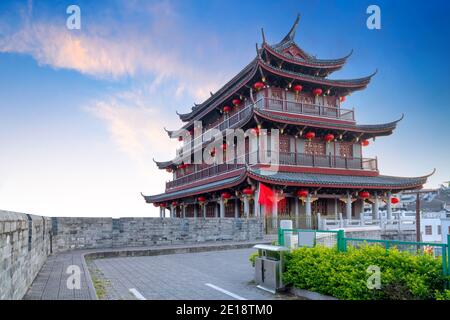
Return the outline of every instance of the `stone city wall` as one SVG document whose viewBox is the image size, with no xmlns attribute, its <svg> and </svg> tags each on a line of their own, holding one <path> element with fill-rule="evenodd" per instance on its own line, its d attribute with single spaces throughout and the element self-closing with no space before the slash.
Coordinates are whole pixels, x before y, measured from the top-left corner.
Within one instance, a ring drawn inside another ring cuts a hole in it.
<svg viewBox="0 0 450 320">
<path fill-rule="evenodd" d="M 63 218 L 53 218 L 55 251 L 63 251 L 77 249 L 104 248 L 137 247 L 219 241 L 250 241 L 263 239 L 263 226 L 261 221 L 257 219 L 211 218 L 204 219 L 200 218 L 122 218 L 118 219 L 104 218 Z"/>
<path fill-rule="evenodd" d="M 261 220 L 255 219 L 213 218 L 204 219 L 200 218 L 179 219 L 175 218 L 73 218 L 65 217 L 51 218 L 27 214 L 4 211 L 0 211 L 0 300 L 9 299 L 21 299 L 48 257 L 52 253 L 78 249 L 101 249 L 127 247 L 149 247 L 162 245 L 195 243 L 221 241 L 251 241 L 263 239 L 263 225 Z"/>
<path fill-rule="evenodd" d="M 43 265 L 51 251 L 51 222 L 50 218 L 13 212 L 0 211 L 0 300 L 9 299 L 21 299 L 25 294 L 28 288 Z"/>
</svg>

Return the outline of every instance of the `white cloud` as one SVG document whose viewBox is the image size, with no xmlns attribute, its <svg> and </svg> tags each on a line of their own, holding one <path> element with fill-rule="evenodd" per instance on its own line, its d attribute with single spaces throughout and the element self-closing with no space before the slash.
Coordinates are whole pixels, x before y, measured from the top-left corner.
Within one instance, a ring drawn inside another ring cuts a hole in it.
<svg viewBox="0 0 450 320">
<path fill-rule="evenodd" d="M 18 28 L 0 35 L 0 52 L 18 53 L 31 55 L 39 64 L 59 68 L 75 70 L 83 74 L 103 79 L 117 79 L 123 77 L 134 77 L 138 75 L 152 75 L 160 84 L 167 80 L 175 80 L 178 84 L 177 93 L 187 92 L 193 99 L 200 100 L 208 97 L 210 91 L 216 90 L 223 78 L 218 72 L 212 73 L 193 63 L 194 57 L 189 57 L 192 44 L 188 43 L 185 38 L 178 38 L 177 21 L 178 17 L 169 5 L 164 3 L 157 6 L 152 6 L 147 10 L 150 22 L 147 30 L 142 30 L 142 26 L 134 25 L 132 21 L 128 25 L 119 24 L 106 18 L 79 30 L 68 30 L 63 21 L 48 21 L 33 20 L 28 16 L 22 17 L 22 22 Z M 201 35 L 205 42 L 209 39 L 207 35 Z M 31 13 L 32 2 L 29 8 Z"/>
<path fill-rule="evenodd" d="M 90 105 L 85 107 L 86 110 L 104 122 L 110 134 L 112 139 L 120 150 L 125 153 L 134 160 L 145 170 L 155 166 L 152 162 L 152 158 L 167 160 L 172 158 L 176 155 L 174 151 L 178 144 L 175 140 L 170 140 L 163 127 L 173 125 L 173 121 L 174 116 L 167 113 L 161 112 L 162 108 L 155 106 L 152 107 L 151 96 L 148 91 L 142 90 L 129 90 L 131 91 L 122 92 L 103 100 L 94 101 Z"/>
</svg>

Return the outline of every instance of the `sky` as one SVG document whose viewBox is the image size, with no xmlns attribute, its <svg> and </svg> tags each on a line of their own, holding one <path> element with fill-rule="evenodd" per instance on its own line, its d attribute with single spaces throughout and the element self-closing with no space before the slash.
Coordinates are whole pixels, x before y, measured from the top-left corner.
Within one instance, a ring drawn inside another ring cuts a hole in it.
<svg viewBox="0 0 450 320">
<path fill-rule="evenodd" d="M 170 160 L 179 142 L 169 139 L 163 128 L 178 129 L 182 124 L 174 112 L 188 112 L 194 103 L 200 103 L 238 72 L 255 57 L 255 43 L 262 43 L 261 30 L 263 26 L 268 43 L 278 43 L 289 30 L 297 14 L 302 14 L 295 41 L 306 51 L 320 58 L 338 58 L 354 50 L 345 67 L 330 78 L 358 78 L 379 70 L 366 90 L 355 93 L 346 100 L 345 108 L 355 107 L 357 121 L 362 124 L 390 122 L 405 114 L 393 135 L 379 138 L 363 151 L 366 157 L 378 157 L 381 174 L 404 176 L 422 176 L 437 168 L 426 187 L 436 187 L 450 179 L 450 96 L 448 86 L 450 82 L 449 43 L 450 22 L 447 17 L 450 7 L 449 1 L 432 1 L 433 5 L 413 4 L 409 1 L 229 1 L 208 0 L 150 1 L 55 1 L 45 0 L 13 1 L 1 0 L 0 5 L 0 209 L 52 216 L 157 216 L 158 210 L 145 202 L 140 194 L 160 194 L 171 175 L 158 169 L 151 159 Z M 66 27 L 67 7 L 74 4 L 81 8 L 81 30 L 70 30 Z M 366 9 L 373 3 L 381 8 L 381 30 L 368 30 Z"/>
</svg>

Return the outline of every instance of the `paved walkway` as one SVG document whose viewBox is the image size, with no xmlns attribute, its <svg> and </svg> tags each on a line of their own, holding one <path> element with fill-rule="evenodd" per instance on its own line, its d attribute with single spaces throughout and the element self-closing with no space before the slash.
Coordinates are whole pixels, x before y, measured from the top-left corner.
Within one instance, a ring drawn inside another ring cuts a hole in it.
<svg viewBox="0 0 450 320">
<path fill-rule="evenodd" d="M 182 269 L 180 258 L 193 262 L 197 254 L 203 257 L 203 263 L 211 268 L 217 268 L 224 271 L 231 266 L 226 260 L 231 260 L 232 253 L 214 256 L 207 253 L 224 253 L 219 250 L 229 250 L 241 252 L 241 264 L 251 269 L 248 260 L 248 254 L 253 251 L 251 249 L 239 250 L 235 249 L 251 248 L 254 244 L 268 242 L 266 240 L 255 242 L 215 243 L 186 245 L 162 246 L 147 248 L 130 248 L 91 250 L 77 250 L 56 254 L 49 257 L 30 287 L 24 299 L 43 300 L 92 300 L 97 298 L 86 261 L 95 268 L 94 277 L 100 284 L 111 283 L 111 286 L 106 286 L 106 298 L 117 299 L 134 299 L 137 295 L 130 295 L 128 287 L 125 293 L 120 283 L 126 287 L 132 285 L 141 288 L 136 280 L 131 278 L 118 281 L 120 273 L 129 274 L 129 267 L 137 268 L 141 274 L 145 271 L 148 277 L 145 281 L 153 281 L 163 286 L 169 279 L 160 266 L 165 265 L 172 277 L 180 276 L 169 282 L 182 283 L 178 279 L 182 279 L 181 272 L 186 276 L 186 270 L 193 272 L 195 268 L 200 268 L 195 277 L 202 280 L 199 273 L 210 273 L 206 268 L 202 270 L 201 265 L 193 265 L 186 269 Z M 69 266 L 77 266 L 80 271 L 80 288 L 69 289 L 67 281 L 71 274 L 67 272 Z M 147 299 L 168 299 L 172 291 L 158 295 L 149 294 Z M 193 295 L 184 297 L 186 299 L 196 299 Z M 182 289 L 177 284 L 174 289 Z M 226 299 L 222 295 L 216 299 Z M 249 275 L 249 269 L 244 274 Z M 158 276 L 164 279 L 158 281 Z M 235 272 L 242 272 L 238 268 Z M 254 278 L 250 276 L 247 281 Z M 189 288 L 189 283 L 184 284 Z M 96 258 L 106 258 L 96 260 Z M 112 286 L 113 290 L 109 290 Z"/>
<path fill-rule="evenodd" d="M 248 259 L 254 248 L 220 251 L 139 257 L 113 258 L 101 259 L 92 261 L 96 272 L 96 277 L 101 277 L 105 285 L 105 294 L 101 299 L 142 299 L 153 300 L 158 299 L 181 300 L 185 299 L 192 300 L 227 300 L 244 299 L 261 300 L 274 299 L 273 295 L 260 289 L 253 283 L 254 271 Z"/>
</svg>

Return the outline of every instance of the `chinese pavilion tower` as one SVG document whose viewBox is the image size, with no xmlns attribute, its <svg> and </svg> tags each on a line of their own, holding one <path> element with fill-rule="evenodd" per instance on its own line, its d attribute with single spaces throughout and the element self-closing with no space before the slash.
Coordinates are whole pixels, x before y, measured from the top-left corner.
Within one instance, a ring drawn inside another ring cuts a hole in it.
<svg viewBox="0 0 450 320">
<path fill-rule="evenodd" d="M 361 218 L 365 202 L 372 204 L 373 219 L 379 219 L 379 205 L 386 203 L 387 219 L 392 217 L 391 203 L 396 203 L 394 194 L 404 190 L 421 188 L 429 176 L 411 177 L 386 176 L 380 174 L 377 159 L 363 158 L 363 148 L 378 137 L 391 135 L 401 119 L 381 124 L 356 124 L 355 110 L 342 107 L 347 95 L 366 88 L 374 74 L 363 78 L 342 80 L 328 79 L 330 74 L 343 67 L 350 55 L 336 59 L 319 59 L 307 53 L 293 41 L 299 20 L 299 15 L 293 26 L 281 42 L 271 45 L 267 43 L 263 32 L 263 44 L 256 47 L 256 57 L 233 78 L 203 103 L 194 105 L 189 113 L 177 114 L 185 124 L 179 131 L 167 131 L 171 138 L 178 138 L 186 148 L 206 148 L 204 142 L 211 140 L 211 130 L 240 129 L 251 132 L 256 138 L 250 141 L 248 136 L 245 141 L 245 150 L 236 150 L 238 155 L 245 156 L 245 163 L 193 163 L 185 158 L 180 163 L 179 156 L 181 149 L 176 151 L 178 160 L 156 162 L 158 168 L 173 173 L 173 180 L 166 183 L 166 193 L 144 197 L 146 202 L 160 207 L 162 217 L 168 210 L 173 218 L 215 217 L 226 218 L 271 216 L 272 218 L 289 216 L 296 219 L 298 227 L 317 227 L 316 216 L 334 218 L 340 216 L 348 220 Z M 256 148 L 252 141 L 260 139 L 274 129 L 279 129 L 277 171 L 272 171 L 263 160 L 249 161 Z M 225 139 L 222 148 L 212 148 L 212 156 L 229 148 L 237 148 L 234 144 L 226 144 Z M 271 197 L 272 206 L 262 205 L 261 194 L 262 190 Z M 201 133 L 193 124 L 202 122 Z M 179 132 L 187 132 L 187 138 Z"/>
</svg>

